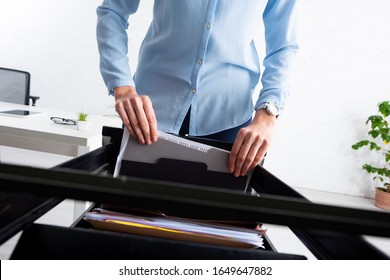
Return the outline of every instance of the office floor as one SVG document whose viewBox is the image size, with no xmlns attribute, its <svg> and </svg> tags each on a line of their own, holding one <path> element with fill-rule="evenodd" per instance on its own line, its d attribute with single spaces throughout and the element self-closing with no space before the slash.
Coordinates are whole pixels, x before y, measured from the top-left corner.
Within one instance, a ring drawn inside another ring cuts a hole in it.
<svg viewBox="0 0 390 280">
<path fill-rule="evenodd" d="M 38 152 L 0 146 L 0 162 L 4 163 L 21 164 L 27 164 L 33 166 L 44 168 L 48 168 L 70 159 L 70 157 L 59 156 Z M 300 193 L 313 202 L 325 204 L 378 211 L 382 211 L 374 206 L 373 200 L 364 198 L 350 196 L 311 190 L 307 189 L 297 189 Z M 267 234 L 278 252 L 298 254 L 304 255 L 309 259 L 315 259 L 311 252 L 307 249 L 293 233 L 290 229 L 284 226 L 265 224 L 264 227 L 268 229 Z M 39 223 L 60 225 L 61 226 L 69 226 L 73 223 L 74 200 L 65 200 L 37 221 Z M 383 251 L 390 256 L 390 238 L 384 238 L 369 236 L 364 237 L 375 246 Z M 20 233 L 0 246 L 0 259 L 4 260 L 9 258 L 16 243 L 20 235 Z"/>
</svg>

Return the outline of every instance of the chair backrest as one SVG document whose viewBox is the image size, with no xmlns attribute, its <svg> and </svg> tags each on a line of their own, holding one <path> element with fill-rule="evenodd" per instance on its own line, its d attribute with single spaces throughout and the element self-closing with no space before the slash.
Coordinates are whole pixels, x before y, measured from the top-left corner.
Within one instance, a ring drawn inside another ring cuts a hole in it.
<svg viewBox="0 0 390 280">
<path fill-rule="evenodd" d="M 13 69 L 3 68 L 0 67 L 0 101 L 20 104 L 29 105 L 30 87 L 30 74 L 27 72 Z"/>
</svg>

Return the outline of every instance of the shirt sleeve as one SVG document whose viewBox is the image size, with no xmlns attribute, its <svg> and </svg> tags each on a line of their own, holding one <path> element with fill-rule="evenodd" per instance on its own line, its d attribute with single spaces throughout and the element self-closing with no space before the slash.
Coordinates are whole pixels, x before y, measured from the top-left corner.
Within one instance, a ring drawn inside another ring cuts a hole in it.
<svg viewBox="0 0 390 280">
<path fill-rule="evenodd" d="M 135 86 L 131 71 L 129 66 L 127 54 L 128 52 L 128 35 L 127 37 L 128 20 L 129 16 L 137 11 L 139 4 L 139 0 L 105 0 L 97 9 L 97 21 L 96 34 L 100 59 L 100 71 L 104 81 L 110 93 L 113 94 L 113 89 L 118 86 Z"/>
<path fill-rule="evenodd" d="M 264 67 L 264 71 L 261 78 L 262 86 L 259 97 L 255 105 L 255 109 L 265 102 L 272 102 L 276 104 L 282 112 L 289 94 L 289 81 L 292 63 L 293 58 L 298 49 L 297 36 L 297 0 L 268 0 L 268 1 L 263 13 L 263 20 L 265 28 L 265 32 L 266 54 L 263 63 Z"/>
</svg>

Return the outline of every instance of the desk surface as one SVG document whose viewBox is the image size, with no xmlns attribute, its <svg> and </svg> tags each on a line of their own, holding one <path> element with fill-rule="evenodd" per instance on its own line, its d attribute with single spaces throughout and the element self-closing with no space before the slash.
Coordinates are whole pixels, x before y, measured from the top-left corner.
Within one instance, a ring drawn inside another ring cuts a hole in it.
<svg viewBox="0 0 390 280">
<path fill-rule="evenodd" d="M 77 119 L 77 112 L 56 110 L 47 108 L 28 106 L 10 103 L 0 102 L 0 111 L 13 110 L 19 109 L 40 112 L 40 114 L 32 115 L 23 117 L 0 115 L 0 145 L 9 146 L 46 152 L 71 156 L 77 156 L 97 148 L 101 146 L 102 138 L 102 127 L 106 126 L 121 127 L 121 120 L 117 117 L 112 117 L 93 115 L 88 116 L 89 125 L 86 131 L 79 131 L 75 125 L 64 125 L 56 124 L 50 120 L 52 116 L 73 119 Z"/>
</svg>

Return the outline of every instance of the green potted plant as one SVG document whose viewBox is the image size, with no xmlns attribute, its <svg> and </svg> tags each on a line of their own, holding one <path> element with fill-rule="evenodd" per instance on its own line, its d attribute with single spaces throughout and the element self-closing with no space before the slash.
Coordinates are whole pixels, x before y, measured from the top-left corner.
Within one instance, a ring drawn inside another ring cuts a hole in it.
<svg viewBox="0 0 390 280">
<path fill-rule="evenodd" d="M 376 188 L 375 197 L 375 205 L 380 208 L 390 210 L 390 132 L 389 121 L 390 111 L 390 101 L 383 101 L 378 104 L 378 114 L 369 116 L 366 123 L 370 128 L 368 132 L 368 139 L 362 140 L 352 145 L 353 150 L 357 150 L 363 147 L 367 147 L 371 151 L 377 156 L 378 160 L 376 164 L 365 163 L 362 168 L 369 173 L 375 175 L 373 179 L 380 182 L 380 186 Z"/>
<path fill-rule="evenodd" d="M 83 131 L 87 130 L 87 126 L 88 124 L 87 120 L 88 116 L 88 113 L 80 112 L 78 113 L 77 126 L 79 130 L 83 130 Z"/>
</svg>

